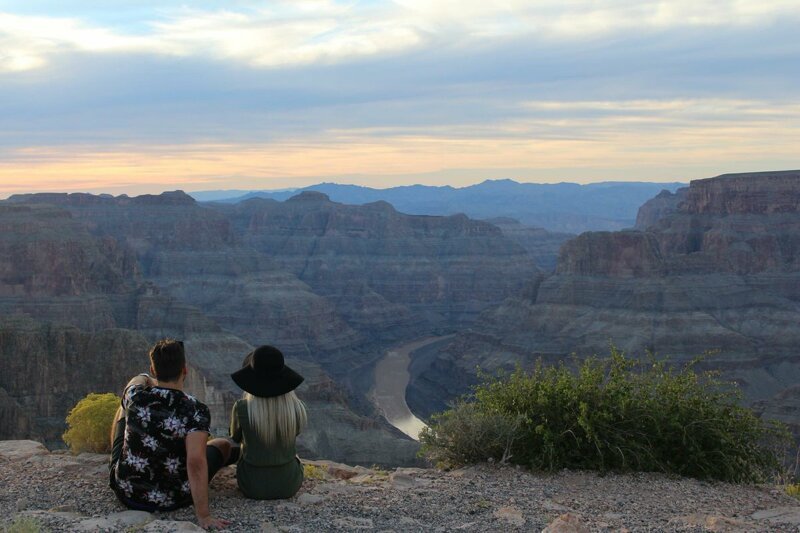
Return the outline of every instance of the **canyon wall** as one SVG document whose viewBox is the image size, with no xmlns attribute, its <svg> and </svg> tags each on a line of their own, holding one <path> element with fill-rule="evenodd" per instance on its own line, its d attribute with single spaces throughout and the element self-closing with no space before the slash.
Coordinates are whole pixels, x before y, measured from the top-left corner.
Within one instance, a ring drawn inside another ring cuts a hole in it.
<svg viewBox="0 0 800 533">
<path fill-rule="evenodd" d="M 19 437 L 28 430 L 37 438 L 55 439 L 63 428 L 63 416 L 79 397 L 92 390 L 119 391 L 129 376 L 147 369 L 147 346 L 163 336 L 185 340 L 190 368 L 187 389 L 211 406 L 213 432 L 225 433 L 231 404 L 241 394 L 228 376 L 255 344 L 276 344 L 307 378 L 299 393 L 310 409 L 311 425 L 300 440 L 304 454 L 361 463 L 414 464 L 416 445 L 384 422 L 362 393 L 368 388 L 372 364 L 391 343 L 436 331 L 456 329 L 485 309 L 514 293 L 536 267 L 522 248 L 505 238 L 495 226 L 461 217 L 404 216 L 386 204 L 350 207 L 307 193 L 284 203 L 256 201 L 233 207 L 203 207 L 181 192 L 136 197 L 78 194 L 17 195 L 0 205 L 0 316 L 30 320 L 39 327 L 71 328 L 74 335 L 111 341 L 108 331 L 120 332 L 121 339 L 136 339 L 123 354 L 124 371 L 107 375 L 107 381 L 87 380 L 87 386 L 67 395 L 43 392 L 37 403 L 25 398 L 24 387 L 0 387 L 0 415 L 13 433 L 0 438 Z M 47 348 L 27 347 L 12 375 L 28 376 L 47 361 Z M 69 389 L 74 376 L 60 373 L 58 351 L 53 353 L 54 390 Z M 101 372 L 105 363 L 93 352 L 81 360 Z M 43 437 L 33 429 L 46 418 L 55 429 Z M 9 338 L 30 334 L 15 321 L 8 328 Z M 14 357 L 13 347 L 3 356 Z"/>
<path fill-rule="evenodd" d="M 738 382 L 748 402 L 765 401 L 764 412 L 773 398 L 791 406 L 783 392 L 800 380 L 800 192 L 800 171 L 789 172 L 730 175 L 692 182 L 688 189 L 660 195 L 643 206 L 639 218 L 640 231 L 585 233 L 564 244 L 554 275 L 533 277 L 525 292 L 484 313 L 472 327 L 416 367 L 408 396 L 427 398 L 426 405 L 415 405 L 421 415 L 442 407 L 446 398 L 430 401 L 443 386 L 452 393 L 466 391 L 462 383 L 474 382 L 476 365 L 490 370 L 532 365 L 538 358 L 554 363 L 573 353 L 578 355 L 607 354 L 610 342 L 636 357 L 648 350 L 680 364 L 712 350 L 702 366 L 721 370 L 723 377 Z"/>
</svg>

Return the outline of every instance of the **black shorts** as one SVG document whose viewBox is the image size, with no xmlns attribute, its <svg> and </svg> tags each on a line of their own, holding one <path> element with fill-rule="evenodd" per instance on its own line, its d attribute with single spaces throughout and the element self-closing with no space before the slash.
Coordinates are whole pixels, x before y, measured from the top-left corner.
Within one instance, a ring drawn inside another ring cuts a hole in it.
<svg viewBox="0 0 800 533">
<path fill-rule="evenodd" d="M 117 486 L 115 474 L 117 464 L 121 458 L 124 441 L 125 423 L 125 419 L 121 418 L 116 424 L 111 454 L 111 458 L 109 466 L 110 477 L 109 484 L 121 503 L 132 509 L 150 512 L 162 511 L 171 511 L 192 505 L 193 501 L 190 496 L 185 500 L 179 502 L 174 505 L 167 508 L 162 508 L 136 502 L 127 498 Z M 216 447 L 211 445 L 207 445 L 206 450 L 206 456 L 208 467 L 208 481 L 210 483 L 216 473 L 224 466 L 226 466 L 222 452 Z"/>
</svg>

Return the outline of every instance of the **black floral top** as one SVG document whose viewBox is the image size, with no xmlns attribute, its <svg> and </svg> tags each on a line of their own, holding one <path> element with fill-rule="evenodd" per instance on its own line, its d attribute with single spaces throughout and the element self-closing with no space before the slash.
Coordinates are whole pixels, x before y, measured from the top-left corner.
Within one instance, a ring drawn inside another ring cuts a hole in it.
<svg viewBox="0 0 800 533">
<path fill-rule="evenodd" d="M 191 499 L 191 493 L 187 476 L 185 438 L 187 434 L 196 431 L 209 432 L 210 414 L 208 407 L 191 396 L 174 388 L 131 386 L 125 393 L 122 402 L 126 417 L 126 425 L 122 454 L 114 472 L 117 489 L 127 498 L 141 505 L 157 510 L 167 510 Z"/>
</svg>

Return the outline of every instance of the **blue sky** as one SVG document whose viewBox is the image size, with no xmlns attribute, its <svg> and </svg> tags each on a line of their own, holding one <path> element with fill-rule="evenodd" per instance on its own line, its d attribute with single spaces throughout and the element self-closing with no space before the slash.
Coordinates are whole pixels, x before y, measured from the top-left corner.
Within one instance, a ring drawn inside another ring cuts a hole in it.
<svg viewBox="0 0 800 533">
<path fill-rule="evenodd" d="M 521 181 L 686 180 L 727 172 L 800 168 L 800 41 L 796 36 L 800 13 L 796 0 L 677 1 L 402 1 L 392 2 L 112 2 L 0 2 L 0 196 L 24 190 L 80 190 L 139 193 L 168 189 L 277 188 L 307 185 L 324 180 L 383 186 L 417 183 L 464 185 L 490 178 L 514 178 Z"/>
</svg>

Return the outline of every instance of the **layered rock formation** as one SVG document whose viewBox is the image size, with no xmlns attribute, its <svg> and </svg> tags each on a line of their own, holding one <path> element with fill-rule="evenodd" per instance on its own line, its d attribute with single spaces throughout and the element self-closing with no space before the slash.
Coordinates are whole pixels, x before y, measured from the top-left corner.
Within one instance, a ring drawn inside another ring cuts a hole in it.
<svg viewBox="0 0 800 533">
<path fill-rule="evenodd" d="M 497 227 L 459 215 L 446 217 L 412 216 L 399 213 L 385 201 L 354 207 L 332 202 L 323 193 L 305 192 L 284 202 L 256 199 L 243 202 L 230 209 L 231 221 L 245 243 L 269 257 L 333 303 L 347 322 L 373 338 L 401 338 L 410 334 L 420 336 L 435 328 L 452 328 L 473 319 L 476 314 L 519 288 L 524 277 L 536 268 L 522 249 L 503 237 Z"/>
<path fill-rule="evenodd" d="M 109 329 L 91 333 L 70 326 L 39 322 L 24 316 L 8 316 L 0 319 L 0 365 L 4 369 L 0 374 L 0 424 L 2 437 L 35 437 L 53 445 L 59 443 L 64 430 L 64 421 L 70 409 L 80 399 L 90 392 L 119 392 L 128 379 L 140 371 L 142 354 L 146 353 L 148 343 L 142 335 L 129 330 Z"/>
<path fill-rule="evenodd" d="M 493 218 L 486 221 L 500 228 L 504 235 L 524 248 L 537 266 L 545 272 L 551 272 L 555 269 L 561 246 L 575 235 L 570 233 L 559 233 L 549 231 L 543 228 L 527 226 L 512 218 Z"/>
<path fill-rule="evenodd" d="M 554 275 L 533 279 L 526 293 L 486 312 L 468 332 L 463 334 L 418 369 L 409 395 L 432 396 L 436 382 L 455 384 L 472 380 L 476 364 L 486 368 L 508 367 L 519 361 L 526 366 L 538 358 L 554 362 L 573 352 L 581 356 L 607 353 L 610 342 L 632 354 L 643 354 L 646 349 L 680 363 L 712 350 L 704 366 L 721 370 L 724 377 L 739 382 L 749 401 L 770 399 L 800 379 L 800 234 L 800 171 L 726 176 L 692 182 L 688 190 L 663 194 L 644 206 L 638 220 L 643 231 L 585 233 L 563 245 Z"/>
<path fill-rule="evenodd" d="M 254 344 L 277 344 L 307 379 L 300 394 L 310 407 L 312 424 L 300 442 L 305 454 L 355 462 L 387 464 L 415 462 L 416 445 L 380 419 L 365 398 L 371 366 L 389 343 L 439 330 L 451 330 L 514 292 L 535 267 L 520 247 L 505 239 L 496 227 L 464 217 L 423 217 L 402 215 L 385 203 L 357 207 L 341 205 L 308 193 L 284 203 L 256 200 L 231 208 L 205 208 L 180 191 L 132 198 L 75 194 L 20 195 L 0 204 L 0 258 L 0 309 L 4 315 L 26 315 L 40 327 L 71 327 L 91 339 L 111 329 L 140 340 L 125 356 L 125 376 L 147 369 L 146 345 L 166 336 L 185 340 L 190 362 L 189 390 L 211 406 L 215 432 L 224 432 L 231 404 L 239 393 L 228 376 Z M 51 412 L 22 398 L 20 389 L 0 390 L 3 417 L 14 421 L 15 433 L 2 437 L 17 437 L 32 425 L 27 419 L 51 417 Z M 65 412 L 84 391 L 75 397 L 45 396 Z M 43 362 L 32 348 L 26 351 L 24 374 Z M 125 379 L 115 375 L 113 380 L 96 384 L 104 390 L 118 391 Z M 103 362 L 87 359 L 99 369 Z"/>
</svg>

